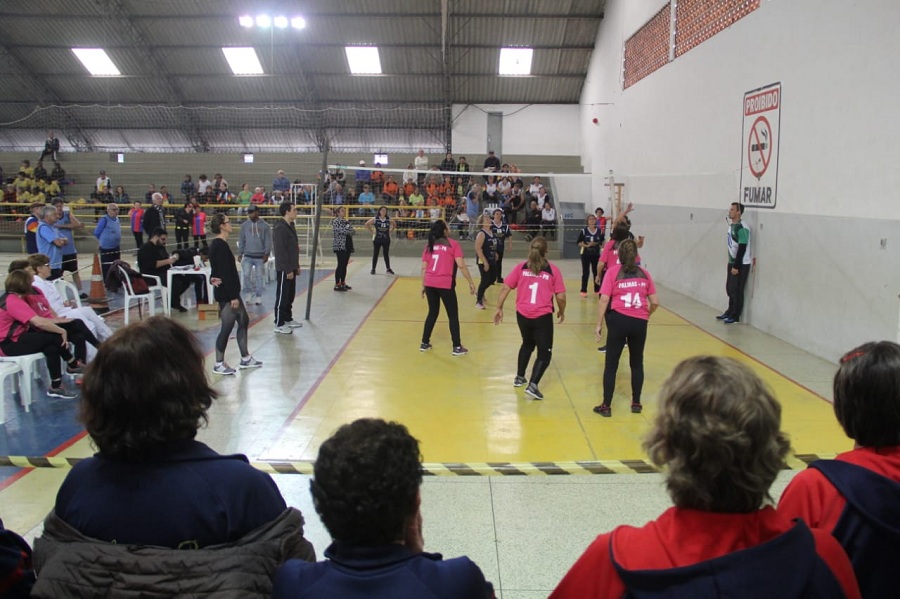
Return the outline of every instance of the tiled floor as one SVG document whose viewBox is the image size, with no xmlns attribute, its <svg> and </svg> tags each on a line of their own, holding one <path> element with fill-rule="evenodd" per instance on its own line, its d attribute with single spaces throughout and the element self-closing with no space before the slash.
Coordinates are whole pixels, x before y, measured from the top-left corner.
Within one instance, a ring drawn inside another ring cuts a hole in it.
<svg viewBox="0 0 900 599">
<path fill-rule="evenodd" d="M 547 398 L 543 403 L 527 400 L 511 385 L 518 339 L 510 301 L 502 327 L 490 325 L 492 311 L 476 312 L 465 300 L 461 304 L 463 342 L 473 351 L 463 358 L 451 357 L 445 320 L 437 322 L 432 353 L 419 353 L 418 346 L 425 306 L 418 293 L 419 260 L 395 257 L 392 265 L 399 276 L 369 275 L 366 257 L 352 262 L 348 281 L 354 288 L 350 294 L 334 294 L 327 276 L 313 290 L 311 320 L 289 337 L 271 334 L 271 298 L 250 313 L 259 320 L 250 333 L 250 349 L 266 366 L 215 383 L 222 395 L 210 411 L 210 424 L 199 437 L 220 452 L 244 452 L 253 460 L 305 460 L 314 458 L 318 445 L 339 424 L 359 416 L 378 415 L 404 421 L 422 442 L 425 462 L 553 460 L 643 459 L 639 442 L 653 414 L 657 387 L 677 360 L 703 351 L 736 356 L 748 362 L 770 383 L 785 405 L 785 426 L 801 453 L 835 453 L 851 446 L 836 427 L 827 402 L 834 366 L 745 325 L 725 326 L 712 318 L 718 311 L 661 288 L 660 297 L 667 311 L 654 316 L 646 361 L 645 413 L 639 416 L 620 411 L 607 421 L 589 412 L 598 398 L 602 361 L 593 338 L 596 300 L 578 298 L 576 280 L 581 266 L 574 261 L 558 262 L 569 282 L 569 308 L 565 325 L 557 326 L 554 361 L 541 386 Z M 582 476 L 428 476 L 422 488 L 426 548 L 448 556 L 469 555 L 508 599 L 544 597 L 594 536 L 621 523 L 645 523 L 668 506 L 668 499 L 657 473 Z M 0 490 L 0 514 L 7 526 L 34 537 L 66 471 L 42 468 L 24 475 L 6 467 L 6 486 Z M 73 407 L 55 404 L 42 397 L 30 416 L 7 398 L 7 423 L 0 427 L 0 450 L 14 456 L 41 445 L 42 425 L 52 411 L 62 430 L 78 431 Z M 329 540 L 312 507 L 306 476 L 279 474 L 274 477 L 289 503 L 302 509 L 307 519 L 307 534 L 321 554 Z M 176 316 L 197 331 L 208 347 L 217 323 L 199 323 L 194 312 Z M 92 453 L 88 439 L 80 439 L 59 455 L 82 456 Z M 620 367 L 618 404 L 627 405 L 627 362 Z M 794 471 L 784 471 L 772 493 L 776 498 Z M 304 316 L 307 296 L 297 296 L 294 318 Z"/>
</svg>

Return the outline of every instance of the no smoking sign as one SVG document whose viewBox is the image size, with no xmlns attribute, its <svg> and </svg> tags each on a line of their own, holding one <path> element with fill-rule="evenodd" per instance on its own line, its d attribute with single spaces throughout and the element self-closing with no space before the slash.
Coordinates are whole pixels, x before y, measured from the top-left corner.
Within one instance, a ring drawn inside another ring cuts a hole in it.
<svg viewBox="0 0 900 599">
<path fill-rule="evenodd" d="M 777 193 L 778 152 L 781 100 L 781 83 L 776 83 L 745 93 L 743 104 L 743 126 L 741 172 L 741 192 L 742 202 L 747 206 L 763 208 L 775 208 Z"/>
</svg>

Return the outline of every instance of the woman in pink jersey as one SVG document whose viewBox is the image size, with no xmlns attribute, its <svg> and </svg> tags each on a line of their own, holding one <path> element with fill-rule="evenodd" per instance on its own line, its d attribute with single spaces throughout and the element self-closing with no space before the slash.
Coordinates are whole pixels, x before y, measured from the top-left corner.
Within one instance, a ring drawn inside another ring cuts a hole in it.
<svg viewBox="0 0 900 599">
<path fill-rule="evenodd" d="M 422 254 L 422 296 L 427 299 L 429 311 L 425 321 L 420 349 L 422 352 L 432 349 L 430 338 L 438 316 L 441 302 L 443 302 L 448 318 L 453 347 L 452 356 L 464 356 L 468 351 L 461 343 L 458 308 L 455 286 L 457 269 L 460 269 L 468 282 L 470 294 L 475 294 L 475 287 L 464 258 L 462 250 L 457 242 L 449 238 L 449 228 L 443 220 L 437 220 L 432 225 L 429 233 L 428 242 Z"/>
<path fill-rule="evenodd" d="M 517 289 L 516 300 L 517 321 L 522 339 L 518 355 L 517 371 L 513 386 L 518 387 L 528 384 L 524 393 L 541 401 L 543 397 L 538 385 L 551 360 L 553 340 L 553 299 L 558 303 L 558 323 L 564 322 L 566 298 L 563 278 L 558 268 L 546 260 L 547 243 L 545 238 L 537 236 L 530 243 L 528 260 L 514 267 L 505 280 L 499 295 L 497 309 L 494 316 L 494 325 L 499 325 L 503 318 L 503 304 L 512 289 Z M 526 381 L 525 372 L 532 353 L 536 347 L 537 353 L 530 380 Z"/>
<path fill-rule="evenodd" d="M 601 286 L 596 330 L 597 340 L 600 339 L 604 317 L 608 326 L 606 359 L 603 380 L 603 402 L 594 408 L 594 412 L 605 417 L 611 416 L 611 403 L 615 388 L 615 380 L 620 358 L 626 342 L 629 349 L 629 359 L 631 371 L 632 395 L 631 412 L 638 413 L 642 412 L 641 395 L 644 377 L 643 364 L 643 354 L 649 317 L 660 306 L 651 274 L 637 266 L 637 245 L 633 240 L 627 239 L 618 243 L 618 259 L 621 265 L 612 267 L 605 277 Z"/>
</svg>

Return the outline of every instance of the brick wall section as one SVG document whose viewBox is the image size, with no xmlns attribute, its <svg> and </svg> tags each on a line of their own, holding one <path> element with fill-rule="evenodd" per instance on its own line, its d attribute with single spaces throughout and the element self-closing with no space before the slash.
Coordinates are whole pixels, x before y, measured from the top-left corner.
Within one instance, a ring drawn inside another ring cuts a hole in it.
<svg viewBox="0 0 900 599">
<path fill-rule="evenodd" d="M 678 0 L 676 11 L 676 29 L 675 56 L 680 56 L 759 8 L 760 0 Z"/>
<path fill-rule="evenodd" d="M 624 63 L 624 85 L 626 89 L 651 73 L 665 65 L 669 59 L 670 15 L 671 5 L 667 4 L 643 26 L 625 42 Z"/>
</svg>

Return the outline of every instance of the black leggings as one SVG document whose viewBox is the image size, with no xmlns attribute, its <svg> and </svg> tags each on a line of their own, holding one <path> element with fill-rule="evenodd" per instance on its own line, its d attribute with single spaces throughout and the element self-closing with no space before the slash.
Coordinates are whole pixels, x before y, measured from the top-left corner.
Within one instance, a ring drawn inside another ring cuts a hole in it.
<svg viewBox="0 0 900 599">
<path fill-rule="evenodd" d="M 553 335 L 553 314 L 549 313 L 536 318 L 528 318 L 517 312 L 517 321 L 522 340 L 518 355 L 517 368 L 517 376 L 524 377 L 526 369 L 532 353 L 537 347 L 537 356 L 532 371 L 530 383 L 538 384 L 550 363 L 552 357 Z"/>
<path fill-rule="evenodd" d="M 629 351 L 629 362 L 631 371 L 632 403 L 640 403 L 644 379 L 643 356 L 647 333 L 648 320 L 630 317 L 611 310 L 606 313 L 607 333 L 607 347 L 603 380 L 603 404 L 610 404 L 615 390 L 616 376 L 620 358 L 627 341 Z"/>
<path fill-rule="evenodd" d="M 58 386 L 61 379 L 61 359 L 69 362 L 74 358 L 67 348 L 63 346 L 61 335 L 43 331 L 26 331 L 15 341 L 0 342 L 0 348 L 6 356 L 20 356 L 37 353 L 43 353 L 46 359 L 47 367 L 53 382 L 53 386 Z M 24 384 L 31 384 L 30 380 Z"/>
<path fill-rule="evenodd" d="M 387 269 L 391 270 L 389 251 L 391 242 L 389 237 L 383 239 L 376 236 L 375 240 L 373 242 L 373 249 L 372 270 L 376 269 L 379 253 L 383 247 L 384 261 Z"/>
<path fill-rule="evenodd" d="M 591 276 L 591 280 L 593 283 L 594 294 L 599 292 L 599 286 L 596 281 L 598 270 L 599 254 L 596 255 L 584 253 L 581 256 L 582 272 L 580 292 L 587 293 L 587 287 L 588 277 Z"/>
<path fill-rule="evenodd" d="M 477 303 L 483 303 L 485 291 L 496 281 L 498 274 L 498 267 L 495 261 L 494 263 L 489 263 L 489 268 L 486 272 L 481 264 L 478 267 L 481 277 L 480 283 L 477 291 L 476 300 Z"/>
<path fill-rule="evenodd" d="M 224 362 L 224 355 L 229 337 L 236 323 L 237 329 L 236 338 L 242 359 L 248 357 L 249 353 L 247 346 L 247 334 L 249 322 L 249 317 L 242 299 L 238 298 L 239 304 L 237 308 L 232 307 L 231 301 L 219 302 L 221 325 L 220 331 L 216 339 L 215 347 L 216 353 L 216 362 Z"/>
<path fill-rule="evenodd" d="M 190 241 L 191 235 L 190 229 L 175 227 L 176 244 L 176 248 L 179 250 L 187 249 L 190 245 Z"/>
<path fill-rule="evenodd" d="M 496 257 L 496 281 L 499 282 L 502 280 L 502 272 L 503 252 L 497 252 Z"/>
<path fill-rule="evenodd" d="M 75 357 L 83 363 L 86 359 L 86 343 L 91 343 L 95 348 L 99 348 L 100 342 L 88 328 L 83 321 L 75 319 L 69 322 L 63 323 L 57 323 L 58 326 L 66 330 L 69 342 L 73 343 L 75 347 Z"/>
<path fill-rule="evenodd" d="M 428 313 L 425 321 L 422 338 L 422 343 L 429 343 L 440 309 L 440 304 L 442 301 L 448 317 L 451 337 L 453 347 L 461 347 L 460 325 L 458 315 L 458 303 L 455 288 L 448 289 L 425 287 L 425 293 L 428 304 Z"/>
<path fill-rule="evenodd" d="M 335 281 L 336 285 L 345 284 L 346 275 L 347 273 L 347 268 L 350 258 L 350 252 L 346 250 L 335 251 L 337 259 L 337 265 L 335 271 Z"/>
</svg>

